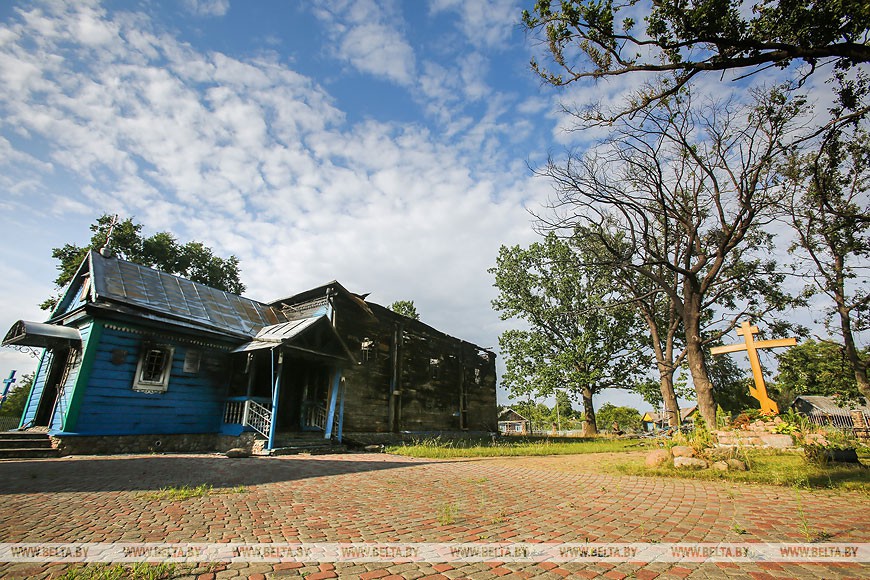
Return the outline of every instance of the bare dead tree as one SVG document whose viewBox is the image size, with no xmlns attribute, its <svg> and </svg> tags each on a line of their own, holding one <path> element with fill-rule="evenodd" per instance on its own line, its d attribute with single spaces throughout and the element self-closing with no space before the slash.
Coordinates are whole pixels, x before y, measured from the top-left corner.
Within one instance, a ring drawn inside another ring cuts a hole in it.
<svg viewBox="0 0 870 580">
<path fill-rule="evenodd" d="M 733 328 L 746 316 L 757 318 L 785 306 L 789 299 L 779 288 L 784 277 L 770 258 L 773 235 L 764 228 L 774 220 L 778 193 L 774 163 L 793 134 L 801 105 L 777 91 L 757 92 L 752 107 L 710 101 L 696 105 L 688 91 L 660 102 L 660 106 L 616 121 L 609 136 L 600 145 L 581 156 L 571 155 L 564 161 L 551 160 L 539 173 L 553 180 L 555 193 L 546 216 L 540 216 L 542 229 L 568 229 L 594 237 L 602 251 L 598 262 L 642 277 L 668 296 L 680 318 L 688 363 L 702 416 L 714 426 L 716 409 L 713 387 L 705 361 L 705 347 Z"/>
</svg>

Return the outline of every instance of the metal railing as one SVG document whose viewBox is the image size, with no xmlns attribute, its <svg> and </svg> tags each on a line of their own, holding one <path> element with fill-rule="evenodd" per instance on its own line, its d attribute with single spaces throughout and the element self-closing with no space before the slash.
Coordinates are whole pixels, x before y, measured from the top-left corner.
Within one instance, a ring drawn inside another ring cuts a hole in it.
<svg viewBox="0 0 870 580">
<path fill-rule="evenodd" d="M 250 427 L 263 436 L 268 438 L 271 425 L 272 408 L 270 403 L 262 403 L 252 399 L 232 399 L 225 402 L 224 419 L 224 423 L 229 424 L 239 424 L 248 427 Z"/>
<path fill-rule="evenodd" d="M 305 422 L 305 427 L 314 427 L 325 432 L 327 412 L 325 407 L 320 405 L 311 405 L 306 409 Z"/>
</svg>

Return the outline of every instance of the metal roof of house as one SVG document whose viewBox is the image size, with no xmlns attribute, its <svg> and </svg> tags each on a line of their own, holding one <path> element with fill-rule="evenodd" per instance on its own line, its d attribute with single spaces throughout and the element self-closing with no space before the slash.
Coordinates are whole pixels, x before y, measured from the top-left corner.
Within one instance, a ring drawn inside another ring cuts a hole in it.
<svg viewBox="0 0 870 580">
<path fill-rule="evenodd" d="M 252 336 L 264 327 L 285 322 L 286 318 L 276 308 L 232 293 L 220 290 L 148 267 L 114 257 L 105 257 L 93 250 L 88 257 L 92 278 L 93 299 L 102 299 L 154 312 L 187 322 L 194 322 L 205 328 L 235 335 Z"/>
<path fill-rule="evenodd" d="M 850 410 L 861 410 L 870 412 L 870 407 L 856 403 L 849 405 L 848 409 L 838 405 L 834 397 L 811 395 L 799 395 L 795 400 L 794 404 L 801 400 L 809 404 L 820 412 L 829 415 L 849 415 Z"/>
</svg>

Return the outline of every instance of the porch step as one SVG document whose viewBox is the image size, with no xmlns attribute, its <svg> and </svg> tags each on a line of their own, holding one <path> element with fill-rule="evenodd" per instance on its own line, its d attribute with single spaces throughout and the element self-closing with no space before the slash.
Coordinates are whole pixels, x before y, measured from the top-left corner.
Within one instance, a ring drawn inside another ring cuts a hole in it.
<svg viewBox="0 0 870 580">
<path fill-rule="evenodd" d="M 323 432 L 301 432 L 299 433 L 288 433 L 276 435 L 275 447 L 271 450 L 266 449 L 267 441 L 261 438 L 255 441 L 253 447 L 253 453 L 257 455 L 288 455 L 305 453 L 314 454 L 343 453 L 347 451 L 347 447 L 341 444 L 323 438 Z"/>
<path fill-rule="evenodd" d="M 48 434 L 44 433 L 20 432 L 2 432 L 0 435 L 0 459 L 29 458 L 44 458 L 59 457 L 60 453 L 58 449 L 53 448 Z"/>
</svg>

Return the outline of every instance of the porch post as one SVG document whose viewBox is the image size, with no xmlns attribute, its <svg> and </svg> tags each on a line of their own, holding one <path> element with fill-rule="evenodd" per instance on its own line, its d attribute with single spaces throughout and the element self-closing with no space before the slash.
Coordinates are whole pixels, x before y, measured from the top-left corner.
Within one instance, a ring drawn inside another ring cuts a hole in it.
<svg viewBox="0 0 870 580">
<path fill-rule="evenodd" d="M 324 427 L 324 439 L 331 439 L 338 395 L 341 383 L 342 369 L 337 367 L 334 371 L 332 383 L 329 393 L 328 409 L 327 413 L 326 424 Z"/>
<path fill-rule="evenodd" d="M 275 372 L 275 350 L 273 349 L 271 353 L 271 360 L 273 376 L 272 403 L 272 408 L 267 449 L 274 449 L 277 423 L 278 408 L 281 380 L 283 365 L 283 352 L 278 349 L 278 368 Z"/>
<path fill-rule="evenodd" d="M 342 379 L 340 381 L 339 406 L 339 412 L 337 430 L 336 438 L 337 442 L 341 443 L 342 439 L 343 427 L 343 418 L 345 402 L 346 384 L 346 380 Z"/>
</svg>

